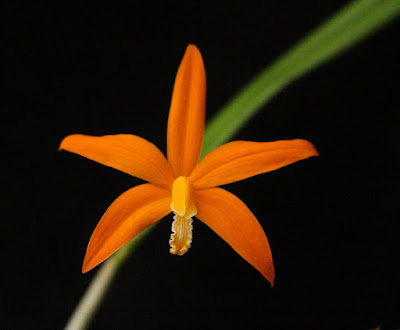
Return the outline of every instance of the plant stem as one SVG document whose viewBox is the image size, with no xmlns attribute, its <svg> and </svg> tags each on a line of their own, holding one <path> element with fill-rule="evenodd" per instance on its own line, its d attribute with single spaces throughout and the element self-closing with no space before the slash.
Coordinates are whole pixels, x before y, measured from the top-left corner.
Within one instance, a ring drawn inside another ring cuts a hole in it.
<svg viewBox="0 0 400 330">
<path fill-rule="evenodd" d="M 74 311 L 70 317 L 65 327 L 65 330 L 82 330 L 86 328 L 99 306 L 107 290 L 110 286 L 115 275 L 119 268 L 130 254 L 139 244 L 148 233 L 150 232 L 154 225 L 147 228 L 127 244 L 118 250 L 115 254 L 102 264 Z"/>
<path fill-rule="evenodd" d="M 116 258 L 109 258 L 101 267 L 92 281 L 84 295 L 81 299 L 75 310 L 71 316 L 65 328 L 67 330 L 76 330 L 85 329 L 98 308 L 100 303 L 112 281 L 113 278 L 117 270 L 116 264 Z"/>
</svg>

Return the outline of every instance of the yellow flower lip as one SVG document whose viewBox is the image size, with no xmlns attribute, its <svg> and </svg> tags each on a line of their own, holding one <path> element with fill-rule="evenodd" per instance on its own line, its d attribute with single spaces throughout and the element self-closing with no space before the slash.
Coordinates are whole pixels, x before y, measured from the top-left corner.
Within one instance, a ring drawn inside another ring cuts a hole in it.
<svg viewBox="0 0 400 330">
<path fill-rule="evenodd" d="M 172 234 L 169 242 L 171 247 L 170 253 L 178 255 L 184 255 L 190 247 L 192 240 L 192 232 L 193 228 L 192 223 L 192 217 L 197 214 L 197 210 L 194 199 L 193 189 L 189 178 L 184 176 L 180 176 L 173 181 L 172 190 L 172 201 L 170 206 L 175 215 L 172 225 Z"/>
<path fill-rule="evenodd" d="M 173 223 L 172 224 L 172 232 L 169 243 L 170 245 L 170 253 L 176 255 L 182 256 L 188 251 L 191 245 L 192 241 L 193 222 L 192 218 L 186 218 L 182 216 L 175 214 Z"/>
<path fill-rule="evenodd" d="M 195 205 L 193 194 L 193 189 L 189 177 L 180 176 L 173 182 L 172 189 L 172 201 L 170 206 L 172 211 L 176 214 L 187 219 L 191 218 L 197 214 L 197 209 Z"/>
</svg>

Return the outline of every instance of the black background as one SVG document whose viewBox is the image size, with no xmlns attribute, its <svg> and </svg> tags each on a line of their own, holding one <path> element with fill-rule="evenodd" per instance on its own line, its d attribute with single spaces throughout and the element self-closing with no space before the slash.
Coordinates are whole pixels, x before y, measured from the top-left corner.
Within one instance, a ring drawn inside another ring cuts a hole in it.
<svg viewBox="0 0 400 330">
<path fill-rule="evenodd" d="M 53 4 L 29 5 L 11 2 L 6 6 L 3 28 L 5 45 L 2 49 L 2 64 L 5 80 L 2 99 L 1 139 L 2 143 L 0 261 L 0 329 L 61 329 L 97 270 L 83 276 L 80 271 L 87 242 L 97 222 L 110 203 L 123 192 L 142 181 L 78 156 L 57 150 L 62 137 L 74 133 L 94 135 L 132 133 L 148 139 L 165 151 L 166 123 L 175 73 L 188 43 L 195 43 L 202 51 L 207 73 L 207 115 L 208 119 L 254 75 L 343 5 L 347 1 L 309 1 L 304 1 L 241 2 L 206 4 L 202 2 L 179 3 L 143 2 L 127 5 L 80 5 L 73 3 L 67 7 Z M 216 328 L 315 329 L 368 329 L 380 325 L 387 330 L 400 325 L 397 318 L 400 311 L 398 273 L 400 233 L 398 229 L 399 163 L 399 58 L 398 22 L 391 24 L 365 41 L 289 86 L 277 96 L 236 135 L 235 139 L 262 141 L 303 138 L 313 142 L 321 155 L 276 171 L 227 186 L 228 190 L 240 197 L 259 219 L 270 241 L 276 268 L 276 285 L 272 289 L 259 273 L 243 260 L 222 240 L 198 220 L 194 224 L 194 240 L 190 252 L 183 258 L 169 255 L 168 241 L 172 216 L 162 220 L 120 271 L 92 324 L 91 329 L 212 329 Z"/>
</svg>

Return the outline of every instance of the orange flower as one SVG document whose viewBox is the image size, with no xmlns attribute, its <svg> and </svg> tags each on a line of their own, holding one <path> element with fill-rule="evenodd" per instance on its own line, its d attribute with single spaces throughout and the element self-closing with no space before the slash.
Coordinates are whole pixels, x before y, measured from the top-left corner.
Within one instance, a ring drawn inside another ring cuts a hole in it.
<svg viewBox="0 0 400 330">
<path fill-rule="evenodd" d="M 146 228 L 173 211 L 174 217 L 170 242 L 170 253 L 180 255 L 186 254 L 192 242 L 192 220 L 194 216 L 205 223 L 223 239 L 241 256 L 254 267 L 273 285 L 275 275 L 270 247 L 264 231 L 254 215 L 239 198 L 218 186 L 241 180 L 259 174 L 271 171 L 309 157 L 319 154 L 310 142 L 299 139 L 260 143 L 256 142 L 236 141 L 228 143 L 212 151 L 198 163 L 201 151 L 204 133 L 206 82 L 204 66 L 200 51 L 193 45 L 188 45 L 176 77 L 169 114 L 167 134 L 167 149 L 168 161 L 155 145 L 137 136 L 125 134 L 96 137 L 76 134 L 68 136 L 62 141 L 60 148 L 122 171 L 149 182 L 130 189 L 117 198 L 106 211 L 90 238 L 82 268 L 84 274 L 102 262 Z"/>
</svg>

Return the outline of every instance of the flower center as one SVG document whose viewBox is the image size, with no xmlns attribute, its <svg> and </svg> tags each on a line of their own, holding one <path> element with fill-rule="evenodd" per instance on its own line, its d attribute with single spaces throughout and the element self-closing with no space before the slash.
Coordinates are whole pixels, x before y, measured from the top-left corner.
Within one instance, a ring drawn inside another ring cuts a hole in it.
<svg viewBox="0 0 400 330">
<path fill-rule="evenodd" d="M 169 243 L 171 248 L 169 253 L 180 255 L 185 254 L 190 247 L 192 240 L 192 217 L 197 214 L 197 209 L 194 202 L 192 186 L 188 177 L 181 176 L 174 180 L 172 188 L 172 201 L 170 206 L 175 215 L 172 225 L 172 234 Z"/>
</svg>

